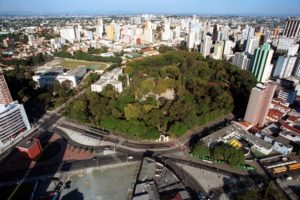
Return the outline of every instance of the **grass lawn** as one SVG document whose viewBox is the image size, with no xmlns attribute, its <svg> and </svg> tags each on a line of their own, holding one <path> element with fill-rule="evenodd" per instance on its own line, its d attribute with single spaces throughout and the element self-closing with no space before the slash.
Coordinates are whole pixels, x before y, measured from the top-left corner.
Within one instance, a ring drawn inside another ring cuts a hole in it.
<svg viewBox="0 0 300 200">
<path fill-rule="evenodd" d="M 98 62 L 92 62 L 80 60 L 65 59 L 61 59 L 59 65 L 60 65 L 67 68 L 75 68 L 81 66 L 90 67 L 94 67 L 98 69 L 103 70 L 106 68 L 110 66 L 110 64 Z"/>
</svg>

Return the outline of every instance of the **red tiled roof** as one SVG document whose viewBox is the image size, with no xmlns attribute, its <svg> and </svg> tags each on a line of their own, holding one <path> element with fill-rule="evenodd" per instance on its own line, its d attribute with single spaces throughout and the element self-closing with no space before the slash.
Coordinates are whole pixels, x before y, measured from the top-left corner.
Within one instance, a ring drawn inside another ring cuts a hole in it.
<svg viewBox="0 0 300 200">
<path fill-rule="evenodd" d="M 285 122 L 282 126 L 283 128 L 288 129 L 288 130 L 298 134 L 300 134 L 300 129 L 294 128 L 296 127 L 291 126 L 286 123 Z"/>
<path fill-rule="evenodd" d="M 236 121 L 232 122 L 234 123 L 241 127 L 245 129 L 248 129 L 252 127 L 252 124 L 246 121 Z"/>
<path fill-rule="evenodd" d="M 293 116 L 289 116 L 287 120 L 294 122 L 298 119 L 299 119 L 299 117 Z"/>
<path fill-rule="evenodd" d="M 269 112 L 268 112 L 267 116 L 275 120 L 277 120 L 283 116 L 285 114 L 275 109 L 269 109 Z"/>
<path fill-rule="evenodd" d="M 274 105 L 282 108 L 286 110 L 290 110 L 290 107 L 284 105 L 280 103 L 273 100 L 272 103 Z"/>
</svg>

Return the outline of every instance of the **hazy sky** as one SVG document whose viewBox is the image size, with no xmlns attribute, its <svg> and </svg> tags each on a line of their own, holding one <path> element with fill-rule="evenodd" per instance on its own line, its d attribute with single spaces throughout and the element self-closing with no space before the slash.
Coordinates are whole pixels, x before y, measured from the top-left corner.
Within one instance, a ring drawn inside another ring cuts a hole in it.
<svg viewBox="0 0 300 200">
<path fill-rule="evenodd" d="M 0 0 L 0 14 L 9 14 L 13 13 L 18 14 L 26 13 L 39 14 L 53 14 L 58 13 L 73 14 L 77 13 L 88 14 L 96 14 L 123 13 L 161 13 L 204 14 L 212 14 L 247 15 L 300 15 L 300 0 Z"/>
</svg>

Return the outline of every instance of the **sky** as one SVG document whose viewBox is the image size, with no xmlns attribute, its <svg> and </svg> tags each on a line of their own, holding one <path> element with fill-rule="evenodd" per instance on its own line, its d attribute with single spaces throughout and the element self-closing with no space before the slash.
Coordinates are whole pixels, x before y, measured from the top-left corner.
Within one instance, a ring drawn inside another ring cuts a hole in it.
<svg viewBox="0 0 300 200">
<path fill-rule="evenodd" d="M 127 14 L 144 13 L 167 14 L 187 14 L 210 15 L 250 15 L 273 16 L 300 16 L 300 0 L 0 0 L 0 15 L 15 14 L 30 14 L 34 15 L 63 14 L 89 14 L 93 15 L 112 14 Z"/>
</svg>

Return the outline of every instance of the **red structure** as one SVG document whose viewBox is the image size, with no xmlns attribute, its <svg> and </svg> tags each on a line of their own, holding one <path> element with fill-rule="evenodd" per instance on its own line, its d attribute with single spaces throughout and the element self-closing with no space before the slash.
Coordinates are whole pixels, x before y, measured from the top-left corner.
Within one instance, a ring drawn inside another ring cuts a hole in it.
<svg viewBox="0 0 300 200">
<path fill-rule="evenodd" d="M 30 139 L 23 142 L 18 146 L 17 147 L 18 151 L 20 152 L 22 156 L 26 158 L 33 159 L 41 153 L 42 149 L 40 142 L 38 139 Z"/>
<path fill-rule="evenodd" d="M 139 45 L 142 43 L 141 40 L 141 38 L 137 38 L 136 40 L 136 44 Z"/>
</svg>

